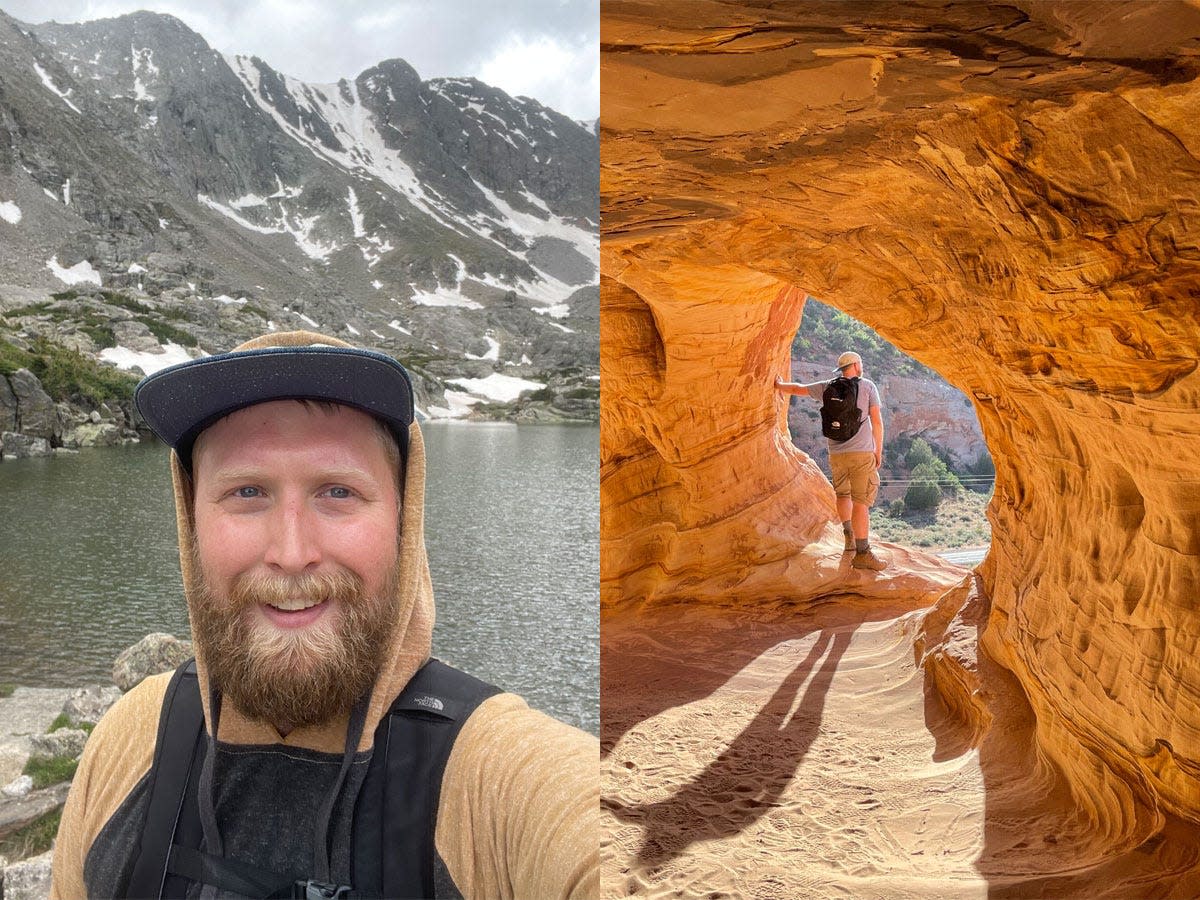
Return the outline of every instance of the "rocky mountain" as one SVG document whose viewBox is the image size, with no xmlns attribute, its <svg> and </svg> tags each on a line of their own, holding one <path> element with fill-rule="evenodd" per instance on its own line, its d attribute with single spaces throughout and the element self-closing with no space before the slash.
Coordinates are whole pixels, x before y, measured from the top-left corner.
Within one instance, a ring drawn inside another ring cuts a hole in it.
<svg viewBox="0 0 1200 900">
<path fill-rule="evenodd" d="M 0 341 L 0 360 L 42 358 L 62 347 L 136 373 L 229 347 L 265 330 L 310 328 L 393 354 L 412 370 L 422 415 L 594 420 L 598 413 L 598 140 L 595 123 L 578 123 L 525 97 L 514 98 L 473 78 L 424 80 L 402 59 L 387 60 L 335 85 L 305 85 L 256 58 L 225 57 L 172 16 L 141 12 L 89 23 L 27 25 L 0 13 Z"/>
</svg>

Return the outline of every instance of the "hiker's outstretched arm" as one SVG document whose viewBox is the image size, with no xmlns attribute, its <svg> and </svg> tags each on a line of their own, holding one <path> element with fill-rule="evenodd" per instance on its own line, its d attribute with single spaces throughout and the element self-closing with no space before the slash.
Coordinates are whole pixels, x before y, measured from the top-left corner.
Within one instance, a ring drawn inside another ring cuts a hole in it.
<svg viewBox="0 0 1200 900">
<path fill-rule="evenodd" d="M 777 377 L 775 381 L 775 387 L 782 393 L 790 395 L 803 396 L 819 396 L 819 392 L 824 388 L 825 382 L 819 382 L 809 385 L 792 382 L 783 381 Z M 814 395 L 813 388 L 819 389 Z"/>
</svg>

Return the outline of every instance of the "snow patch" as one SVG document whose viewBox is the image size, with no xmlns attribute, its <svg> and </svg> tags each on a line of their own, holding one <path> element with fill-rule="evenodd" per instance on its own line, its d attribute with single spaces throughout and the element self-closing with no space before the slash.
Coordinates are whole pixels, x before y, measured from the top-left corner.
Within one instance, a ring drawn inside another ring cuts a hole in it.
<svg viewBox="0 0 1200 900">
<path fill-rule="evenodd" d="M 387 324 L 395 330 L 410 336 L 412 336 L 412 332 L 399 324 L 399 320 L 393 320 Z"/>
<path fill-rule="evenodd" d="M 470 392 L 498 402 L 510 402 L 516 400 L 523 392 L 545 388 L 546 384 L 495 373 L 481 379 L 460 378 L 448 379 L 448 383 L 460 385 Z"/>
<path fill-rule="evenodd" d="M 420 305 L 435 307 L 456 307 L 468 309 L 483 309 L 482 305 L 461 295 L 455 290 L 444 288 L 439 284 L 438 288 L 433 292 L 421 291 L 415 285 L 409 284 L 414 292 L 411 301 Z"/>
<path fill-rule="evenodd" d="M 354 238 L 365 237 L 364 218 L 358 204 L 358 199 L 353 187 L 348 187 L 348 205 L 352 223 Z"/>
<path fill-rule="evenodd" d="M 534 308 L 532 311 L 539 314 L 547 315 L 553 318 L 563 318 L 568 317 L 570 309 L 569 305 L 565 303 L 561 303 L 542 308 Z"/>
<path fill-rule="evenodd" d="M 448 406 L 444 407 L 429 405 L 428 410 L 428 416 L 432 419 L 446 419 L 461 418 L 469 414 L 474 404 L 481 402 L 481 398 L 472 396 L 466 393 L 445 389 L 444 396 Z"/>
<path fill-rule="evenodd" d="M 22 218 L 22 213 L 19 207 L 15 202 L 9 201 L 4 201 L 0 203 L 0 218 L 12 225 L 18 225 Z"/>
<path fill-rule="evenodd" d="M 155 97 L 150 94 L 141 80 L 140 76 L 143 71 L 149 76 L 157 76 L 159 71 L 153 60 L 152 50 L 148 48 L 138 49 L 131 45 L 134 82 L 134 92 L 136 101 L 154 101 Z"/>
<path fill-rule="evenodd" d="M 267 205 L 267 200 L 261 196 L 251 193 L 245 195 L 230 202 L 229 206 L 236 209 L 243 209 L 249 207 Z"/>
<path fill-rule="evenodd" d="M 319 241 L 312 237 L 312 230 L 320 216 L 298 217 L 293 222 L 284 211 L 270 226 L 259 225 L 238 214 L 231 206 L 223 204 L 203 194 L 198 194 L 197 200 L 247 229 L 262 234 L 287 234 L 291 236 L 301 251 L 311 258 L 326 261 L 329 254 L 339 249 L 336 244 L 327 244 Z"/>
<path fill-rule="evenodd" d="M 163 352 L 136 351 L 123 347 L 106 348 L 99 353 L 100 359 L 113 362 L 118 368 L 128 370 L 137 367 L 148 376 L 168 367 L 190 361 L 191 357 L 183 346 L 169 342 L 163 345 Z"/>
<path fill-rule="evenodd" d="M 69 98 L 70 90 L 64 93 L 53 82 L 50 77 L 35 60 L 33 64 L 35 70 L 44 85 L 53 93 L 60 98 L 73 110 L 78 114 L 82 114 L 80 110 L 73 104 Z"/>
<path fill-rule="evenodd" d="M 315 321 L 309 317 L 301 313 L 295 312 L 292 313 L 314 328 L 320 328 L 321 326 Z"/>
<path fill-rule="evenodd" d="M 129 267 L 126 274 L 138 274 L 145 273 L 149 270 L 137 263 L 132 263 Z"/>
<path fill-rule="evenodd" d="M 360 336 L 361 333 L 353 326 L 348 323 L 345 326 L 345 328 L 351 335 L 356 336 Z"/>
<path fill-rule="evenodd" d="M 99 274 L 86 259 L 68 268 L 59 265 L 56 255 L 45 264 L 59 280 L 69 285 L 85 283 L 92 283 L 101 286 L 101 278 Z"/>
</svg>

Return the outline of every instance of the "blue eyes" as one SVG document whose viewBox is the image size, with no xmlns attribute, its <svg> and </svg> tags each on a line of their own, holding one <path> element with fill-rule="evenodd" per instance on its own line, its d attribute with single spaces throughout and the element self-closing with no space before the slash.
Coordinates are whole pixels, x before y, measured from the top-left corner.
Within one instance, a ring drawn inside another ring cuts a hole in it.
<svg viewBox="0 0 1200 900">
<path fill-rule="evenodd" d="M 240 499 L 258 499 L 264 496 L 262 489 L 256 486 L 243 486 L 233 490 L 233 495 Z M 353 498 L 354 492 L 349 488 L 342 486 L 333 486 L 324 490 L 323 494 L 333 499 L 343 500 Z"/>
</svg>

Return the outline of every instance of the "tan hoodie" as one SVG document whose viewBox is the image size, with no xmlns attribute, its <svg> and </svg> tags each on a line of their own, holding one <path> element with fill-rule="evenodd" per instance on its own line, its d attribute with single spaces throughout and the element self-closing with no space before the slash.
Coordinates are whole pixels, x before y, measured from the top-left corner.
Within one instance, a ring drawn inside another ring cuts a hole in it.
<svg viewBox="0 0 1200 900">
<path fill-rule="evenodd" d="M 466 722 L 448 760 L 438 810 L 436 848 L 456 886 L 468 898 L 581 898 L 599 895 L 599 751 L 597 739 L 529 708 L 519 697 L 504 692 L 485 701 Z M 121 699 L 99 723 L 87 745 L 66 804 L 55 848 L 51 898 L 83 898 L 89 893 L 85 873 L 89 852 L 102 829 L 120 830 L 113 816 L 142 782 L 152 763 L 161 704 L 171 673 L 145 680 Z M 424 540 L 425 456 L 421 431 L 415 423 L 410 427 L 403 497 L 398 616 L 388 655 L 372 693 L 358 750 L 370 750 L 378 722 L 415 671 L 429 658 L 435 604 Z M 225 703 L 219 721 L 219 741 L 224 745 L 286 747 L 342 756 L 349 715 L 318 726 L 297 728 L 282 739 L 272 725 L 247 718 Z M 193 531 L 191 481 L 172 452 L 171 459 L 180 547 L 187 548 Z M 307 332 L 269 335 L 241 345 L 237 350 L 319 343 L 348 347 L 342 341 Z M 190 609 L 196 577 L 188 553 L 180 552 L 183 582 Z M 197 646 L 197 666 L 207 723 L 210 719 L 205 659 Z"/>
</svg>

